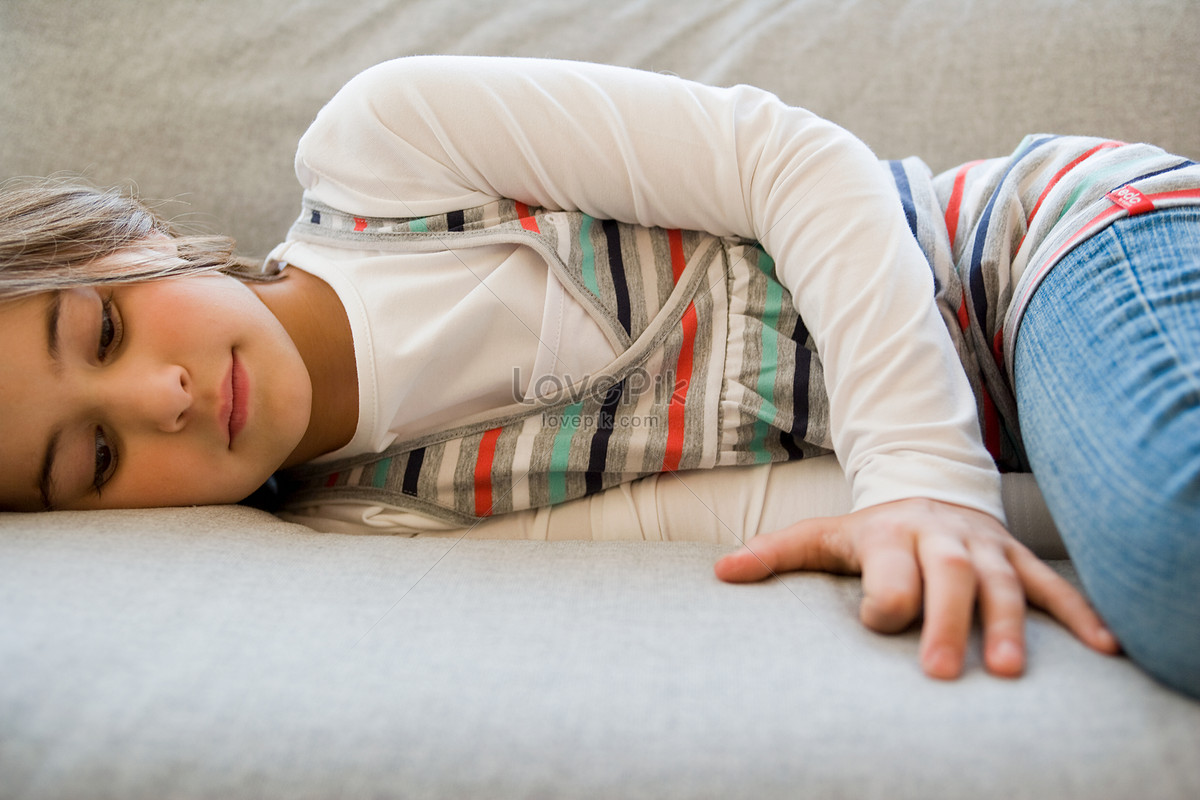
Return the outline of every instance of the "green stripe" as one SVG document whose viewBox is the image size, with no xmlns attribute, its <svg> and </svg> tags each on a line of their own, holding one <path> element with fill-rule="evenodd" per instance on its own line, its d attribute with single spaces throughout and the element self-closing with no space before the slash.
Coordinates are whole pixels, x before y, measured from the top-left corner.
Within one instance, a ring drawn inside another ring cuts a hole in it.
<svg viewBox="0 0 1200 800">
<path fill-rule="evenodd" d="M 1152 163 L 1159 160 L 1160 156 L 1152 156 L 1146 158 L 1118 163 L 1106 169 L 1088 174 L 1085 180 L 1081 181 L 1072 192 L 1063 208 L 1059 218 L 1074 206 L 1080 195 L 1098 183 L 1104 182 L 1115 173 L 1133 169 L 1145 163 Z"/>
<path fill-rule="evenodd" d="M 416 232 L 428 232 L 427 218 L 418 218 L 410 221 L 409 224 L 410 230 Z"/>
<path fill-rule="evenodd" d="M 579 238 L 582 254 L 582 275 L 588 289 L 597 297 L 601 296 L 597 280 L 595 266 L 595 253 L 593 245 L 590 239 L 590 234 L 593 218 L 585 214 L 581 214 L 581 223 Z"/>
<path fill-rule="evenodd" d="M 574 434 L 579 427 L 583 402 L 581 401 L 564 408 L 559 428 L 554 438 L 549 468 L 548 483 L 549 504 L 563 503 L 566 497 L 566 472 L 568 468 L 571 444 Z"/>
<path fill-rule="evenodd" d="M 783 290 L 781 285 L 774 277 L 774 262 L 765 252 L 761 251 L 756 265 L 767 277 L 767 289 L 761 318 L 762 324 L 762 349 L 756 391 L 762 400 L 750 447 L 757 464 L 771 461 L 771 454 L 765 443 L 778 412 L 774 403 L 779 354 L 778 347 L 779 336 L 778 329 L 783 300 Z"/>
<path fill-rule="evenodd" d="M 372 479 L 372 484 L 374 488 L 384 488 L 386 483 L 392 459 L 389 457 L 376 462 Z"/>
</svg>

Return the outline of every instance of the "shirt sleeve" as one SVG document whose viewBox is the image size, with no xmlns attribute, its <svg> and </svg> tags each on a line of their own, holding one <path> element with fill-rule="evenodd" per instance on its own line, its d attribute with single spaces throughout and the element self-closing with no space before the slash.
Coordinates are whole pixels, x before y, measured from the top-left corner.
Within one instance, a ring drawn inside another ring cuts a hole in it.
<svg viewBox="0 0 1200 800">
<path fill-rule="evenodd" d="M 717 88 L 657 73 L 575 62 L 430 55 L 387 62 L 356 76 L 321 112 L 300 143 L 295 166 L 302 185 L 318 199 L 346 212 L 374 216 L 422 216 L 473 207 L 501 197 L 552 209 L 577 209 L 595 217 L 758 240 L 775 261 L 778 275 L 817 344 L 829 393 L 833 445 L 852 487 L 855 509 L 908 497 L 928 497 L 980 509 L 1004 520 L 997 472 L 980 439 L 973 397 L 933 301 L 933 277 L 884 170 L 866 145 L 836 125 L 751 86 Z"/>
</svg>

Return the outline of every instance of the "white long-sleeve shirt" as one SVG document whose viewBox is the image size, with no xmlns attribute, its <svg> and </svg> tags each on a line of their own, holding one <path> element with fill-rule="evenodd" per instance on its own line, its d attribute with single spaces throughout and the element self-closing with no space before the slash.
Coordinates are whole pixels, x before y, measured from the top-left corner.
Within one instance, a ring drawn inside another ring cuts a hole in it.
<svg viewBox="0 0 1200 800">
<path fill-rule="evenodd" d="M 300 142 L 295 165 L 301 182 L 313 198 L 351 214 L 378 217 L 418 217 L 473 207 L 498 198 L 649 226 L 691 229 L 761 241 L 818 347 L 830 399 L 832 440 L 858 508 L 907 497 L 927 496 L 984 510 L 1002 518 L 998 475 L 980 439 L 974 399 L 934 303 L 930 267 L 909 230 L 894 186 L 866 146 L 838 127 L 754 87 L 715 88 L 652 73 L 582 63 L 426 56 L 389 62 L 357 76 L 329 103 Z M 347 308 L 358 362 L 360 417 L 354 439 L 334 456 L 376 451 L 397 437 L 430 429 L 498 400 L 512 402 L 514 365 L 533 377 L 540 348 L 553 347 L 555 358 L 584 370 L 611 357 L 598 334 L 553 322 L 572 312 L 545 266 L 521 248 L 428 256 L 364 251 L 289 241 L 271 255 L 329 281 Z"/>
</svg>

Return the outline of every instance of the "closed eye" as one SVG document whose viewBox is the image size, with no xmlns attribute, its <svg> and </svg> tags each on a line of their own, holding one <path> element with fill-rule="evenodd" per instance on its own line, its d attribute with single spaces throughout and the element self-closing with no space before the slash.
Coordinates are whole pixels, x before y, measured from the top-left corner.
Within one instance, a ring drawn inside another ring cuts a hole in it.
<svg viewBox="0 0 1200 800">
<path fill-rule="evenodd" d="M 116 311 L 111 293 L 102 302 L 97 354 L 98 360 L 103 363 L 110 355 L 112 351 L 120 342 L 123 336 L 123 327 L 120 315 Z"/>
<path fill-rule="evenodd" d="M 110 480 L 115 472 L 118 460 L 116 449 L 109 441 L 102 427 L 97 427 L 95 431 L 94 444 L 95 461 L 93 485 L 98 494 L 104 485 Z"/>
</svg>

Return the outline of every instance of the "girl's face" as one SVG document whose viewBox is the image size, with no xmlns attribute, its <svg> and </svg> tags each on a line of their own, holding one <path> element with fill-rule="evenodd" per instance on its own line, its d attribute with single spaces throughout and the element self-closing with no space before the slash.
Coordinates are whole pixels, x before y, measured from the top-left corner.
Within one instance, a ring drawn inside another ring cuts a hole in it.
<svg viewBox="0 0 1200 800">
<path fill-rule="evenodd" d="M 231 503 L 247 497 L 285 461 L 303 437 L 309 422 L 313 389 L 305 365 L 287 332 L 267 307 L 243 283 L 221 274 L 47 293 L 0 305 L 0 508 L 20 510 L 102 508 Z"/>
</svg>

